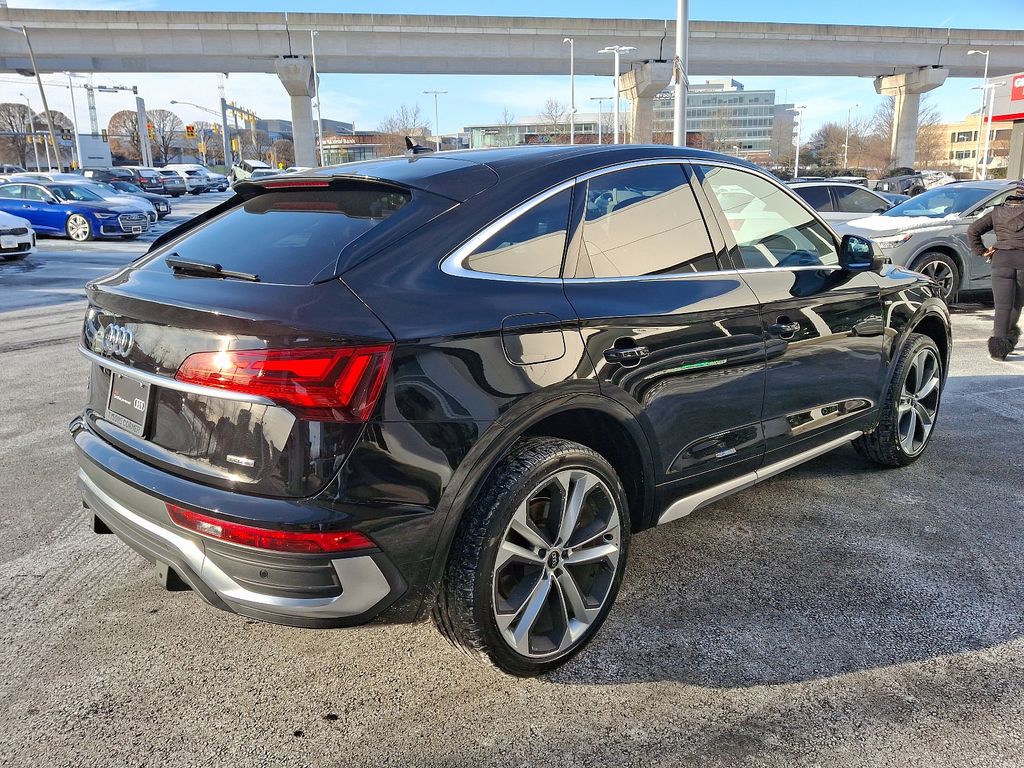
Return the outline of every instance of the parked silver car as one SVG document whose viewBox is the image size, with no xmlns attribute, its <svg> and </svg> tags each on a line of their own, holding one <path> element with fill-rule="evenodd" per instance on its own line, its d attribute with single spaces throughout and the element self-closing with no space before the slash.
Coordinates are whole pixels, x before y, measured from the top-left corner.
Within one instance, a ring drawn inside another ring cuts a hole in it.
<svg viewBox="0 0 1024 768">
<path fill-rule="evenodd" d="M 798 182 L 790 184 L 791 189 L 820 214 L 822 218 L 831 223 L 841 223 L 888 211 L 894 205 L 880 194 L 869 190 L 857 183 L 821 181 L 822 182 Z"/>
<path fill-rule="evenodd" d="M 971 254 L 967 239 L 967 231 L 970 225 L 990 208 L 1003 202 L 1014 189 L 1014 185 L 1003 181 L 972 181 L 951 183 L 924 192 L 880 214 L 835 225 L 836 232 L 856 234 L 873 239 L 893 263 L 915 270 L 935 279 L 941 285 L 943 297 L 950 301 L 959 291 L 991 289 L 991 268 L 988 262 Z M 986 246 L 991 244 L 993 237 L 990 232 L 985 238 Z"/>
</svg>

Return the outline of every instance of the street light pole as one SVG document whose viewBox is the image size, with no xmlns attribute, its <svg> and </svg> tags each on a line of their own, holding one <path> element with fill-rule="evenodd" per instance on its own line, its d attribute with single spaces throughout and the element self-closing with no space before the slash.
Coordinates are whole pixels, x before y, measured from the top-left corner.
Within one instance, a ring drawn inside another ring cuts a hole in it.
<svg viewBox="0 0 1024 768">
<path fill-rule="evenodd" d="M 603 102 L 609 99 L 606 97 L 591 97 L 591 101 L 598 101 L 598 145 L 603 144 Z"/>
<path fill-rule="evenodd" d="M 981 87 L 984 101 L 987 92 L 987 115 L 985 115 L 985 122 L 984 129 L 985 133 L 984 148 L 981 157 L 978 161 L 982 166 L 980 177 L 981 180 L 986 180 L 989 161 L 988 155 L 990 146 L 992 114 L 994 103 L 994 93 L 995 89 L 1006 84 L 1005 80 L 991 83 L 987 83 Z"/>
<path fill-rule="evenodd" d="M 676 37 L 675 79 L 673 121 L 673 144 L 677 146 L 686 146 L 686 104 L 688 89 L 687 73 L 688 63 L 688 0 L 677 0 Z"/>
<path fill-rule="evenodd" d="M 799 106 L 792 109 L 786 110 L 797 114 L 794 167 L 793 178 L 796 179 L 799 175 L 799 159 L 802 118 L 804 110 L 806 110 L 806 106 Z"/>
<path fill-rule="evenodd" d="M 625 46 L 615 45 L 604 48 L 598 51 L 598 53 L 612 53 L 614 57 L 614 111 L 613 134 L 613 144 L 619 144 L 620 109 L 620 88 L 619 84 L 620 70 L 620 57 L 621 53 L 634 51 L 637 49 L 632 46 Z"/>
<path fill-rule="evenodd" d="M 319 34 L 318 30 L 310 30 L 312 59 L 312 65 L 314 85 L 314 94 L 316 102 L 317 111 L 318 153 L 318 160 L 320 168 L 324 165 L 323 158 L 323 130 L 321 106 L 319 92 L 319 79 L 316 60 L 315 37 Z"/>
<path fill-rule="evenodd" d="M 77 159 L 78 169 L 83 167 L 82 153 L 80 139 L 80 135 L 77 123 L 77 111 L 74 96 L 72 77 L 72 72 L 67 72 L 68 84 L 71 102 L 72 112 L 72 121 L 75 137 L 75 148 Z"/>
<path fill-rule="evenodd" d="M 433 90 L 431 91 L 422 91 L 426 95 L 433 95 L 435 107 L 435 128 L 437 151 L 441 151 L 441 137 L 439 128 L 438 95 L 447 95 L 447 91 Z"/>
<path fill-rule="evenodd" d="M 851 117 L 852 109 L 859 107 L 859 103 L 857 103 L 848 108 L 848 117 L 846 127 L 846 137 L 844 145 L 844 157 L 843 164 L 844 170 L 848 170 L 848 150 L 851 128 Z"/>
<path fill-rule="evenodd" d="M 575 116 L 576 112 L 574 84 L 574 40 L 568 37 L 563 39 L 563 44 L 568 43 L 570 47 L 570 145 L 575 144 Z"/>
<path fill-rule="evenodd" d="M 990 50 L 981 50 L 973 49 L 968 51 L 968 55 L 984 55 L 985 61 L 983 75 L 983 85 L 981 102 L 981 106 L 979 112 L 976 146 L 980 146 L 986 103 L 984 87 L 987 82 Z M 976 158 L 974 169 L 973 178 L 978 180 L 978 163 Z"/>
<path fill-rule="evenodd" d="M 34 113 L 31 107 L 29 97 L 23 93 L 19 94 L 25 99 L 28 112 L 27 128 L 31 139 L 36 168 L 37 171 L 41 170 L 39 159 L 34 122 Z"/>
</svg>

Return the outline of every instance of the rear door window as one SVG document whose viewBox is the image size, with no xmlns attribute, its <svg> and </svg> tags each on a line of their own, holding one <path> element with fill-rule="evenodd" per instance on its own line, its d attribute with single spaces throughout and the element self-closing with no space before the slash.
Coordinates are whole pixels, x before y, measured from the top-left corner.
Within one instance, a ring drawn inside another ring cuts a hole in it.
<svg viewBox="0 0 1024 768">
<path fill-rule="evenodd" d="M 301 188 L 263 193 L 231 209 L 164 248 L 142 268 L 169 270 L 162 260 L 172 252 L 180 259 L 220 265 L 223 269 L 259 275 L 260 281 L 295 285 L 308 284 L 325 268 L 336 264 L 343 249 L 361 236 L 382 223 L 411 201 L 411 193 L 384 185 L 355 183 L 344 188 Z"/>
<path fill-rule="evenodd" d="M 677 274 L 719 270 L 718 264 L 703 217 L 682 166 L 675 164 L 660 164 L 616 171 L 591 179 L 587 186 L 586 210 L 578 266 L 574 277 L 636 277 L 648 275 Z"/>
<path fill-rule="evenodd" d="M 840 211 L 848 213 L 862 213 L 866 214 L 879 213 L 889 208 L 888 204 L 867 190 L 850 187 L 844 187 L 836 186 L 834 190 Z"/>
<path fill-rule="evenodd" d="M 794 187 L 793 191 L 813 208 L 819 212 L 829 212 L 833 211 L 833 204 L 827 187 L 819 185 L 815 186 L 799 187 Z"/>
</svg>

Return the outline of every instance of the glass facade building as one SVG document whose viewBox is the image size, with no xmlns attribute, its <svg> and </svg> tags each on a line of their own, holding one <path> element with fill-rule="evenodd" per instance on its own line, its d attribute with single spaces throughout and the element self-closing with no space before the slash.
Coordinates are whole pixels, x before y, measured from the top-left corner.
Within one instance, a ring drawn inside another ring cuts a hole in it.
<svg viewBox="0 0 1024 768">
<path fill-rule="evenodd" d="M 690 84 L 687 99 L 687 133 L 691 135 L 687 142 L 715 151 L 745 155 L 773 154 L 773 133 L 779 120 L 791 124 L 787 111 L 791 104 L 775 104 L 775 90 L 746 90 L 742 84 L 730 78 Z M 674 94 L 672 89 L 666 89 L 655 97 L 654 131 L 656 139 L 663 134 L 671 135 L 673 127 Z"/>
</svg>

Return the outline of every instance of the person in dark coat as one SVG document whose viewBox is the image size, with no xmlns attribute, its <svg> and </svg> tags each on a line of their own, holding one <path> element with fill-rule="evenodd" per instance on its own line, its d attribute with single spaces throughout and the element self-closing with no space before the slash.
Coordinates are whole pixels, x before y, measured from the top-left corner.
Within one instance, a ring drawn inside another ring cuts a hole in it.
<svg viewBox="0 0 1024 768">
<path fill-rule="evenodd" d="M 1002 361 L 1011 353 L 1018 343 L 1021 332 L 1018 324 L 1024 304 L 1024 180 L 1018 180 L 1013 194 L 1001 205 L 997 206 L 973 223 L 968 230 L 968 241 L 974 255 L 992 260 L 992 285 L 995 308 L 993 336 L 987 340 L 990 355 L 993 359 Z M 981 235 L 993 230 L 997 239 L 992 247 L 986 250 Z"/>
</svg>

